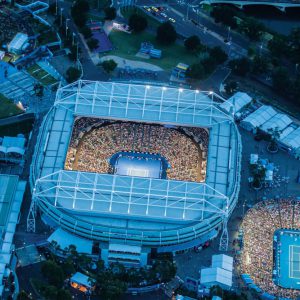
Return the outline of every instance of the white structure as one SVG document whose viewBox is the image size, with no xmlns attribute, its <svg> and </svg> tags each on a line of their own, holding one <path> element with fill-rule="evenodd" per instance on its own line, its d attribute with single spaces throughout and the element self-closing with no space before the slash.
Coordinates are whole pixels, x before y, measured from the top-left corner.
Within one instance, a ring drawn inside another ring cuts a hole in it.
<svg viewBox="0 0 300 300">
<path fill-rule="evenodd" d="M 25 148 L 26 140 L 23 136 L 12 137 L 4 136 L 5 137 L 1 138 L 0 145 L 0 161 L 3 161 L 17 163 L 23 163 L 24 161 Z"/>
<path fill-rule="evenodd" d="M 256 127 L 259 127 L 276 115 L 277 113 L 271 106 L 263 105 L 255 111 L 249 115 L 241 122 L 241 126 L 247 130 L 249 131 L 253 131 Z"/>
<path fill-rule="evenodd" d="M 94 285 L 93 284 L 91 278 L 80 272 L 76 272 L 70 279 L 70 284 L 72 287 L 77 289 L 85 293 L 86 293 L 92 290 Z"/>
<path fill-rule="evenodd" d="M 212 267 L 217 268 L 221 268 L 227 270 L 231 272 L 233 271 L 233 258 L 227 255 L 221 254 L 219 255 L 213 255 L 212 258 Z"/>
<path fill-rule="evenodd" d="M 219 101 L 214 101 L 218 96 L 214 93 L 163 87 L 107 82 L 79 81 L 58 89 L 54 106 L 44 118 L 38 138 L 32 164 L 30 181 L 33 192 L 33 199 L 27 225 L 29 231 L 35 231 L 35 219 L 37 207 L 63 230 L 75 235 L 101 244 L 101 251 L 108 249 L 110 244 L 116 244 L 142 247 L 143 254 L 155 249 L 159 252 L 177 251 L 193 247 L 214 237 L 223 228 L 220 247 L 227 250 L 228 241 L 227 220 L 237 202 L 240 182 L 241 139 L 236 125 L 231 116 L 219 108 Z M 162 125 L 202 127 L 209 128 L 210 136 L 207 158 L 206 182 L 193 182 L 125 176 L 64 170 L 65 160 L 74 120 L 78 116 L 86 116 L 107 119 L 154 123 Z"/>
<path fill-rule="evenodd" d="M 136 266 L 138 267 L 147 265 L 147 255 L 146 253 L 142 253 L 142 247 L 138 246 L 127 245 L 117 244 L 109 244 L 109 245 L 108 249 L 102 249 L 101 253 L 101 257 L 103 261 L 104 261 L 106 265 L 110 264 L 108 263 L 121 262 L 126 265 L 132 266 Z"/>
<path fill-rule="evenodd" d="M 269 120 L 262 124 L 263 125 L 259 128 L 261 129 L 265 132 L 269 132 L 270 129 L 274 129 L 273 130 L 277 128 L 280 131 L 284 130 L 287 127 L 292 123 L 292 119 L 290 118 L 285 114 L 277 113 L 277 114 L 270 118 Z"/>
<path fill-rule="evenodd" d="M 1 298 L 4 288 L 2 284 L 3 278 L 8 276 L 11 270 L 12 252 L 14 248 L 13 239 L 16 227 L 19 221 L 20 210 L 26 185 L 26 182 L 20 181 L 18 176 L 8 175 L 4 175 L 0 174 L 0 197 L 1 201 L 0 208 L 0 229 L 1 233 L 0 246 L 0 298 Z"/>
<path fill-rule="evenodd" d="M 232 271 L 230 271 L 217 267 L 213 267 L 209 268 L 201 269 L 201 271 L 200 282 L 202 286 L 209 287 L 216 285 L 217 285 L 224 289 L 230 289 L 232 285 Z"/>
<path fill-rule="evenodd" d="M 292 131 L 288 134 L 283 137 L 280 138 L 280 144 L 284 145 L 286 149 L 292 150 L 296 151 L 300 146 L 300 127 L 298 127 L 298 128 Z"/>
<path fill-rule="evenodd" d="M 79 253 L 88 254 L 92 254 L 92 250 L 93 244 L 91 240 L 86 239 L 76 236 L 65 231 L 60 228 L 58 228 L 48 237 L 47 241 L 51 243 L 53 241 L 57 242 L 57 243 L 60 247 L 60 249 L 64 249 L 69 247 L 71 245 L 75 245 L 76 247 L 76 251 Z"/>
<path fill-rule="evenodd" d="M 21 54 L 22 50 L 22 48 L 28 41 L 28 35 L 23 33 L 19 33 L 21 32 L 17 33 L 10 43 L 8 45 L 8 51 L 15 54 Z"/>
<path fill-rule="evenodd" d="M 246 93 L 242 92 L 238 92 L 236 93 L 226 101 L 221 104 L 220 107 L 221 107 L 228 112 L 231 113 L 235 114 L 241 110 L 252 101 L 252 98 Z"/>
</svg>

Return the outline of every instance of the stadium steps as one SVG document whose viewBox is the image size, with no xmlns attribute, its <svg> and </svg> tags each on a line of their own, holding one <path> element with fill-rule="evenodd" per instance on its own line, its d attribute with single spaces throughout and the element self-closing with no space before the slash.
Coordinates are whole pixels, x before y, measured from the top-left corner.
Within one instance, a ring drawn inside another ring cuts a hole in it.
<svg viewBox="0 0 300 300">
<path fill-rule="evenodd" d="M 294 200 L 292 203 L 293 212 L 292 210 L 292 228 L 294 228 L 295 222 L 295 206 L 296 204 Z"/>
<path fill-rule="evenodd" d="M 282 218 L 281 214 L 281 210 L 280 206 L 279 201 L 275 201 L 277 202 L 279 214 L 280 226 L 283 227 Z"/>
</svg>

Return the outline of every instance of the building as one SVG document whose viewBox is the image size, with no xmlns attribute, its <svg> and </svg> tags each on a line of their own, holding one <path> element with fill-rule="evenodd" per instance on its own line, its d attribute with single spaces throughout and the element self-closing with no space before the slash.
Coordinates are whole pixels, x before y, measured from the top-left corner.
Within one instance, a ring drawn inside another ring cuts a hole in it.
<svg viewBox="0 0 300 300">
<path fill-rule="evenodd" d="M 10 43 L 8 45 L 8 50 L 10 53 L 17 54 L 21 54 L 22 52 L 23 47 L 25 46 L 28 41 L 28 35 L 23 33 L 19 33 L 21 32 L 17 33 Z"/>
<path fill-rule="evenodd" d="M 108 262 L 113 260 L 143 265 L 148 254 L 160 252 L 173 252 L 194 247 L 213 238 L 222 230 L 221 247 L 226 248 L 228 244 L 226 222 L 237 202 L 239 190 L 240 176 L 241 142 L 238 130 L 231 116 L 220 109 L 214 93 L 162 87 L 106 82 L 95 82 L 82 80 L 59 89 L 57 93 L 56 102 L 45 117 L 37 141 L 30 180 L 33 193 L 33 198 L 27 226 L 29 231 L 35 229 L 35 208 L 39 208 L 42 214 L 59 228 L 78 238 L 91 241 L 94 248 L 100 248 L 99 255 Z M 141 177 L 135 172 L 135 176 L 87 172 L 65 169 L 66 155 L 71 137 L 74 120 L 83 116 L 103 119 L 107 122 L 116 121 L 141 123 L 175 129 L 182 126 L 196 128 L 208 128 L 209 136 L 205 182 L 195 182 L 156 178 Z"/>
<path fill-rule="evenodd" d="M 74 288 L 84 293 L 88 293 L 92 291 L 94 289 L 94 285 L 91 279 L 91 278 L 80 272 L 76 272 L 70 279 L 70 285 Z"/>
<path fill-rule="evenodd" d="M 18 164 L 23 165 L 24 163 L 24 158 L 26 141 L 25 137 L 21 134 L 20 134 L 16 137 L 11 137 L 5 136 L 2 138 L 0 138 L 0 161 Z"/>
<path fill-rule="evenodd" d="M 230 289 L 232 285 L 233 260 L 233 258 L 226 255 L 222 254 L 220 255 L 213 255 L 212 260 L 212 264 L 210 268 L 205 268 L 201 269 L 200 276 L 200 284 L 199 288 L 201 289 L 204 287 L 209 288 L 215 285 L 219 286 L 223 289 Z"/>
<path fill-rule="evenodd" d="M 5 282 L 11 271 L 14 272 L 15 267 L 17 262 L 16 257 L 11 254 L 14 249 L 13 239 L 17 224 L 18 224 L 20 215 L 20 210 L 26 185 L 26 182 L 20 181 L 18 176 L 10 175 L 6 175 L 0 174 L 0 196 L 1 200 L 0 213 L 0 228 L 1 232 L 0 247 L 0 299 L 3 293 Z"/>
</svg>

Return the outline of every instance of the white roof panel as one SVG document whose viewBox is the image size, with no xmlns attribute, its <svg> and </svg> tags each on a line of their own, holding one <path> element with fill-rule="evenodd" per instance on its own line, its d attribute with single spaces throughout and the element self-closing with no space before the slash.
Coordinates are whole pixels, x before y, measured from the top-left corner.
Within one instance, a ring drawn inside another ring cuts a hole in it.
<svg viewBox="0 0 300 300">
<path fill-rule="evenodd" d="M 297 128 L 297 129 L 293 131 L 285 137 L 280 139 L 281 142 L 289 147 L 293 149 L 296 149 L 300 147 L 300 127 Z"/>
<path fill-rule="evenodd" d="M 277 128 L 279 131 L 283 130 L 287 127 L 292 123 L 292 119 L 287 116 L 287 115 L 279 113 L 278 113 L 272 117 L 261 126 L 261 129 L 266 132 L 267 132 L 271 129 L 273 129 L 273 130 Z"/>
<path fill-rule="evenodd" d="M 221 104 L 220 106 L 228 112 L 232 111 L 231 110 L 235 113 L 239 112 L 240 110 L 252 101 L 252 98 L 247 94 L 242 92 L 238 92 L 236 93 L 226 101 Z"/>
</svg>

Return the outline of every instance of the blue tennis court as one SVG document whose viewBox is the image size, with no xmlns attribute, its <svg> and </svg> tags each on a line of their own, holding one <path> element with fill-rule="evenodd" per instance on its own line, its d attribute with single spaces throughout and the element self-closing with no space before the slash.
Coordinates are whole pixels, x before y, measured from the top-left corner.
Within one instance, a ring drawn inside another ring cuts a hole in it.
<svg viewBox="0 0 300 300">
<path fill-rule="evenodd" d="M 166 169 L 168 168 L 168 164 L 166 160 L 162 156 L 158 154 L 154 154 L 133 152 L 119 152 L 111 157 L 110 163 L 114 168 L 114 173 L 120 175 L 141 177 L 158 178 L 166 178 Z"/>
<path fill-rule="evenodd" d="M 274 273 L 274 282 L 280 286 L 285 288 L 300 289 L 300 232 L 297 230 L 286 230 L 282 229 L 275 232 L 274 237 Z"/>
</svg>

